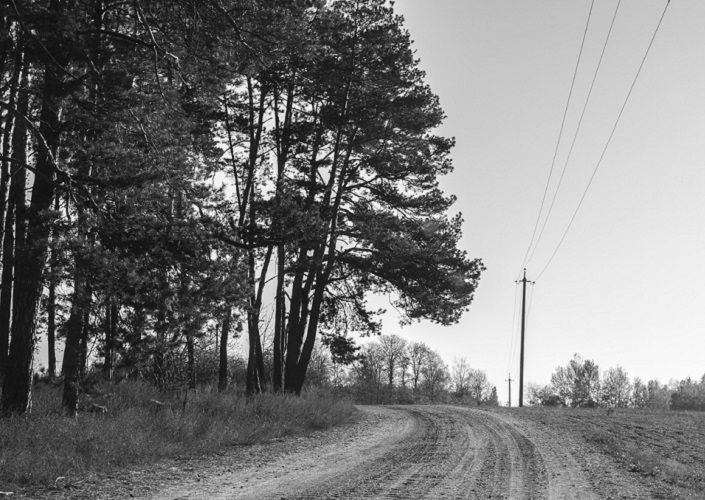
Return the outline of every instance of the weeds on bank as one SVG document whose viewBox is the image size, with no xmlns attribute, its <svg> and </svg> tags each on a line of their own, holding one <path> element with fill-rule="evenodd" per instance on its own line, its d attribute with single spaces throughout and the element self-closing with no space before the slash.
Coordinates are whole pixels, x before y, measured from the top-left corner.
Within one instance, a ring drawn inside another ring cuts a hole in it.
<svg viewBox="0 0 705 500">
<path fill-rule="evenodd" d="M 214 452 L 224 446 L 258 443 L 281 437 L 327 428 L 351 420 L 354 406 L 348 401 L 336 399 L 323 392 L 310 391 L 300 397 L 278 394 L 266 394 L 250 398 L 236 391 L 222 393 L 208 388 L 173 394 L 167 398 L 148 383 L 128 382 L 115 385 L 103 385 L 99 395 L 85 405 L 94 404 L 108 408 L 105 414 L 81 412 L 76 419 L 63 416 L 60 406 L 61 394 L 59 388 L 39 387 L 35 392 L 32 416 L 0 419 L 0 491 L 17 486 L 52 485 L 60 476 L 69 482 L 96 472 L 105 472 L 117 467 L 156 460 L 163 457 Z"/>
</svg>

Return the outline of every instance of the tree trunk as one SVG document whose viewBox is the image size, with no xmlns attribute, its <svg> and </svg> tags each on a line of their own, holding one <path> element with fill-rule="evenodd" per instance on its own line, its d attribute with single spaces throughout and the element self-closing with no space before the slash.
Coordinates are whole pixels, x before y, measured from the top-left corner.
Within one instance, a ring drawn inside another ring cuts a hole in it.
<svg viewBox="0 0 705 500">
<path fill-rule="evenodd" d="M 166 311 L 161 307 L 157 312 L 157 320 L 154 328 L 156 336 L 156 343 L 153 358 L 153 366 L 154 374 L 157 384 L 161 390 L 165 390 L 166 386 L 167 378 L 165 362 L 166 340 L 166 334 L 168 327 L 166 320 Z"/>
<path fill-rule="evenodd" d="M 296 376 L 296 370 L 303 340 L 303 328 L 301 324 L 302 320 L 304 327 L 307 316 L 308 297 L 304 288 L 304 272 L 302 263 L 306 258 L 306 249 L 301 249 L 299 255 L 297 268 L 292 285 L 292 292 L 290 301 L 289 314 L 286 331 L 287 343 L 284 372 L 284 390 L 287 392 L 295 392 L 295 387 L 294 380 Z"/>
<path fill-rule="evenodd" d="M 48 286 L 47 321 L 47 339 L 48 361 L 48 374 L 51 379 L 57 375 L 56 362 L 56 305 L 57 267 L 57 251 L 53 246 L 50 250 L 49 264 L 50 266 L 50 276 Z M 55 244 L 58 237 L 58 228 L 52 228 L 51 240 Z M 58 195 L 54 198 L 54 211 L 58 212 L 60 208 L 60 199 Z"/>
<path fill-rule="evenodd" d="M 104 360 L 104 375 L 107 380 L 112 380 L 113 376 L 113 351 L 117 329 L 118 311 L 117 305 L 112 303 L 108 303 L 105 308 L 106 319 L 105 322 L 105 337 Z"/>
<path fill-rule="evenodd" d="M 105 309 L 104 333 L 105 337 L 104 342 L 104 354 L 103 371 L 105 378 L 109 380 L 111 375 L 112 367 L 111 336 L 111 308 L 109 304 L 106 304 Z"/>
<path fill-rule="evenodd" d="M 195 350 L 193 334 L 192 334 L 190 329 L 186 336 L 187 342 L 187 352 L 188 374 L 188 381 L 189 389 L 195 389 L 196 387 L 195 357 Z"/>
<path fill-rule="evenodd" d="M 259 329 L 259 315 L 251 310 L 248 314 L 248 337 L 249 343 L 247 376 L 246 391 L 248 395 L 253 395 L 266 391 L 266 378 L 264 368 L 264 363 L 263 354 Z"/>
<path fill-rule="evenodd" d="M 271 245 L 268 249 L 263 262 L 259 283 L 257 285 L 255 278 L 256 273 L 254 251 L 250 249 L 248 257 L 248 271 L 250 291 L 250 305 L 247 316 L 249 345 L 247 378 L 246 389 L 248 395 L 250 395 L 262 392 L 266 389 L 266 378 L 259 326 L 260 313 L 263 293 L 267 270 L 271 259 L 272 249 Z"/>
<path fill-rule="evenodd" d="M 2 138 L 2 154 L 3 158 L 0 179 L 0 225 L 4 224 L 7 206 L 12 201 L 7 197 L 10 180 L 10 172 L 15 170 L 19 166 L 13 166 L 9 159 L 12 154 L 12 147 L 11 142 L 15 118 L 14 114 L 7 112 L 3 129 Z M 23 73 L 22 84 L 26 87 L 26 74 L 24 59 L 24 51 L 19 47 L 15 49 L 15 60 L 8 98 L 8 105 L 12 108 L 17 107 L 17 95 L 19 90 L 20 80 L 20 74 Z M 7 349 L 5 349 L 4 356 L 0 352 L 0 367 L 4 366 L 4 362 L 7 356 Z M 0 247 L 2 247 L 2 242 L 4 235 L 0 233 Z M 26 114 L 26 103 L 24 113 Z M 2 51 L 4 56 L 6 51 Z M 26 88 L 24 90 L 26 95 Z"/>
<path fill-rule="evenodd" d="M 393 393 L 394 371 L 394 364 L 393 362 L 389 364 L 388 371 L 388 388 L 389 404 L 393 403 Z"/>
<path fill-rule="evenodd" d="M 92 300 L 92 287 L 90 281 L 86 281 L 86 302 L 83 306 L 83 311 L 82 326 L 80 340 L 80 360 L 79 367 L 80 377 L 84 377 L 86 375 L 88 367 L 88 358 L 89 354 L 88 349 L 88 343 L 90 332 L 90 311 Z"/>
<path fill-rule="evenodd" d="M 31 409 L 31 388 L 32 368 L 35 343 L 36 313 L 42 287 L 42 279 L 47 254 L 51 225 L 42 214 L 50 208 L 54 193 L 54 162 L 59 140 L 60 80 L 54 71 L 47 68 L 45 72 L 39 131 L 43 140 L 38 141 L 39 145 L 30 207 L 27 213 L 27 230 L 25 239 L 22 221 L 25 211 L 24 203 L 16 206 L 16 261 L 13 297 L 12 334 L 7 374 L 3 384 L 2 407 L 3 413 L 29 413 Z"/>
<path fill-rule="evenodd" d="M 62 369 L 64 380 L 62 403 L 68 415 L 76 416 L 78 409 L 78 402 L 81 374 L 84 361 L 83 351 L 85 311 L 87 298 L 87 285 L 80 266 L 77 261 L 77 268 L 74 280 L 74 291 L 70 316 L 65 325 L 66 337 Z"/>
<path fill-rule="evenodd" d="M 219 361 L 219 379 L 218 388 L 221 393 L 227 389 L 228 381 L 228 339 L 231 321 L 232 309 L 228 307 L 224 318 L 220 338 Z"/>
<path fill-rule="evenodd" d="M 114 369 L 114 365 L 115 347 L 117 340 L 118 328 L 119 318 L 120 320 L 119 311 L 119 307 L 117 302 L 113 301 L 110 305 L 111 311 L 110 334 L 110 347 L 111 355 L 110 357 L 111 375 L 110 379 L 112 379 L 112 372 Z"/>
<path fill-rule="evenodd" d="M 285 351 L 283 342 L 285 338 L 283 330 L 285 313 L 284 286 L 284 249 L 283 245 L 279 245 L 277 252 L 277 284 L 275 302 L 275 320 L 273 346 L 273 391 L 278 392 L 282 391 L 283 361 L 283 355 Z"/>
<path fill-rule="evenodd" d="M 51 270 L 52 275 L 48 287 L 47 320 L 47 338 L 48 360 L 48 375 L 51 379 L 56 376 L 56 349 L 55 345 L 56 341 L 56 281 L 54 275 L 56 269 L 53 261 L 54 255 L 49 259 L 52 261 Z"/>
<path fill-rule="evenodd" d="M 0 382 L 1 382 L 8 363 L 8 353 L 10 337 L 12 302 L 15 240 L 14 235 L 15 206 L 14 194 L 17 190 L 17 180 L 13 178 L 12 183 L 12 187 L 8 204 L 4 229 L 4 235 L 2 261 L 3 262 L 1 283 L 0 288 Z"/>
<path fill-rule="evenodd" d="M 24 168 L 6 161 L 2 161 L 2 177 L 0 181 L 0 201 L 2 205 L 2 212 L 0 216 L 0 226 L 4 221 L 3 244 L 3 267 L 0 288 L 0 384 L 2 384 L 8 362 L 10 339 L 12 300 L 14 267 L 16 206 L 18 202 L 25 203 L 25 175 Z M 27 124 L 21 120 L 14 120 L 14 115 L 8 111 L 3 134 L 3 154 L 23 163 L 27 160 L 26 148 L 27 140 Z M 10 98 L 11 107 L 17 102 L 17 111 L 23 115 L 27 114 L 29 106 L 28 85 L 28 67 L 23 58 L 22 49 L 18 48 L 15 64 L 16 68 L 12 83 Z M 8 186 L 8 180 L 10 180 L 10 193 L 5 203 Z M 15 173 L 10 178 L 10 172 Z"/>
<path fill-rule="evenodd" d="M 295 374 L 292 387 L 294 392 L 299 396 L 303 388 L 307 371 L 315 344 L 320 316 L 320 311 L 325 287 L 322 283 L 317 284 L 310 310 L 308 314 L 308 322 L 306 330 L 306 338 L 302 347 L 300 356 L 294 371 Z"/>
</svg>

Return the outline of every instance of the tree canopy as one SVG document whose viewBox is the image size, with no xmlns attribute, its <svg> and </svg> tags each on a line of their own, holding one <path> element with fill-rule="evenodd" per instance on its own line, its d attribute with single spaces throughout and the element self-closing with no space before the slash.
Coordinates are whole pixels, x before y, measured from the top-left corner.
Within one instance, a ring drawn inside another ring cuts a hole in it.
<svg viewBox="0 0 705 500">
<path fill-rule="evenodd" d="M 457 322 L 472 300 L 484 266 L 460 248 L 462 217 L 449 212 L 455 199 L 439 190 L 439 178 L 452 170 L 450 154 L 454 141 L 434 133 L 445 117 L 437 99 L 424 80 L 402 20 L 384 0 L 210 1 L 169 1 L 47 0 L 7 4 L 0 13 L 3 37 L 0 44 L 2 175 L 0 182 L 0 221 L 3 225 L 0 307 L 0 371 L 4 375 L 2 406 L 4 412 L 25 412 L 31 408 L 30 387 L 37 328 L 46 330 L 52 352 L 57 337 L 64 337 L 64 404 L 69 412 L 76 412 L 78 386 L 87 364 L 89 338 L 99 341 L 102 368 L 109 378 L 116 367 L 151 377 L 164 388 L 175 382 L 172 367 L 183 354 L 188 361 L 187 382 L 194 385 L 194 343 L 211 327 L 219 325 L 226 342 L 231 320 L 243 323 L 249 345 L 247 387 L 251 394 L 270 388 L 300 393 L 319 332 L 344 356 L 354 356 L 347 334 L 380 332 L 380 322 L 367 303 L 371 294 L 389 294 L 405 321 L 429 320 L 445 325 Z M 262 308 L 272 294 L 274 321 L 266 326 Z M 263 329 L 272 330 L 272 344 L 263 344 Z M 268 349 L 273 359 L 271 372 L 264 368 Z"/>
</svg>

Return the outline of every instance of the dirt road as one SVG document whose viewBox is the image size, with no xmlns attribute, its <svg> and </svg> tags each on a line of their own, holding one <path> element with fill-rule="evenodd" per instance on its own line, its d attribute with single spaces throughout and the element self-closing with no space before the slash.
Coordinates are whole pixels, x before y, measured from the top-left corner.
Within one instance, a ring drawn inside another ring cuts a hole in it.
<svg viewBox="0 0 705 500">
<path fill-rule="evenodd" d="M 267 456 L 267 449 L 251 453 L 250 459 L 239 462 L 227 472 L 191 475 L 193 479 L 181 480 L 144 497 L 163 500 L 186 499 L 262 499 L 385 498 L 389 499 L 444 498 L 578 499 L 603 498 L 650 498 L 649 494 L 630 483 L 629 479 L 612 474 L 606 484 L 603 475 L 610 469 L 609 464 L 597 463 L 595 457 L 585 458 L 592 452 L 566 435 L 558 435 L 549 428 L 515 417 L 511 413 L 447 406 L 413 406 L 409 407 L 360 407 L 364 414 L 360 422 L 337 437 L 287 449 L 286 443 Z"/>
</svg>

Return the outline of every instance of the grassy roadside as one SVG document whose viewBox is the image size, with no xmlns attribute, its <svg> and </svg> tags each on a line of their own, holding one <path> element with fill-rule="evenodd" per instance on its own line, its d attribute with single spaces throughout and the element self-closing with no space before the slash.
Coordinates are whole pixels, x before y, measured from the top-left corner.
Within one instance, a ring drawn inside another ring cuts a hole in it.
<svg viewBox="0 0 705 500">
<path fill-rule="evenodd" d="M 76 419 L 64 417 L 59 406 L 61 394 L 57 388 L 39 387 L 33 396 L 33 412 L 31 417 L 0 420 L 0 491 L 13 491 L 19 488 L 54 485 L 58 481 L 69 483 L 99 472 L 106 472 L 116 468 L 176 456 L 215 452 L 224 446 L 265 442 L 276 438 L 328 428 L 352 420 L 354 412 L 352 402 L 337 399 L 322 391 L 311 391 L 299 397 L 277 394 L 268 394 L 247 398 L 235 391 L 220 394 L 209 387 L 166 397 L 150 385 L 138 381 L 100 387 L 100 395 L 91 402 L 107 408 L 106 414 L 82 412 Z"/>
</svg>

